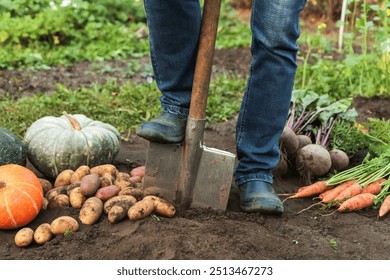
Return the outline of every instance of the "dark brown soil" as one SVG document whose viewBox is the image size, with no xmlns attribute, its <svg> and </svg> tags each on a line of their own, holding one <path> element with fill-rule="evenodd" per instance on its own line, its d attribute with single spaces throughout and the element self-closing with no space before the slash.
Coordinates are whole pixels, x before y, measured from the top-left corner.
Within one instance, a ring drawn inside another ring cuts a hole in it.
<svg viewBox="0 0 390 280">
<path fill-rule="evenodd" d="M 183 260 L 192 259 L 269 259 L 273 260 L 296 259 L 319 259 L 388 260 L 390 244 L 389 234 L 390 218 L 377 219 L 377 210 L 370 209 L 348 214 L 332 213 L 314 207 L 300 214 L 299 211 L 313 204 L 313 199 L 287 200 L 285 204 L 285 213 L 279 217 L 256 214 L 246 214 L 239 211 L 237 188 L 233 185 L 227 212 L 219 212 L 208 209 L 191 209 L 178 213 L 175 217 L 154 219 L 150 217 L 137 222 L 126 220 L 114 225 L 109 223 L 105 214 L 94 226 L 80 224 L 80 228 L 76 233 L 66 236 L 58 236 L 43 245 L 33 244 L 26 248 L 18 248 L 14 243 L 15 230 L 0 230 L 0 259 L 11 260 L 45 259 L 74 260 L 97 259 L 101 260 L 126 259 L 152 260 L 169 259 Z M 87 86 L 96 81 L 117 77 L 119 81 L 143 78 L 139 77 L 122 76 L 120 70 L 105 74 L 98 71 L 87 71 L 95 68 L 87 63 L 83 63 L 68 67 L 62 67 L 40 72 L 12 71 L 3 71 L 0 80 L 0 87 L 4 93 L 17 91 L 18 96 L 28 96 L 37 92 L 51 93 L 56 82 L 71 87 Z M 133 167 L 145 164 L 147 142 L 132 134 L 129 141 L 122 143 L 121 149 L 115 163 L 121 171 L 130 171 Z M 222 50 L 216 52 L 215 71 L 229 71 L 246 74 L 250 59 L 248 49 Z M 234 137 L 235 119 L 225 123 L 214 125 L 205 132 L 205 145 L 234 152 Z M 390 100 L 378 98 L 365 99 L 357 97 L 353 102 L 359 114 L 359 120 L 363 121 L 370 117 L 390 119 Z M 34 229 L 43 222 L 50 222 L 60 215 L 69 215 L 78 219 L 78 210 L 70 208 L 58 208 L 47 210 L 42 210 L 36 219 L 27 226 Z M 282 179 L 276 179 L 275 188 L 278 193 L 292 193 L 302 184 L 296 176 L 291 175 Z M 126 62 L 108 62 L 122 69 Z"/>
</svg>

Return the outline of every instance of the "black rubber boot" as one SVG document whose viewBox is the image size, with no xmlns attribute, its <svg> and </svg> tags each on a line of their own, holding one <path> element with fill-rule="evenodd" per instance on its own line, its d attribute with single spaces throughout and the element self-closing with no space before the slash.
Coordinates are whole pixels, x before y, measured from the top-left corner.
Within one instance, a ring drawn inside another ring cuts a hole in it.
<svg viewBox="0 0 390 280">
<path fill-rule="evenodd" d="M 260 181 L 251 181 L 239 186 L 240 194 L 240 207 L 242 211 L 247 212 L 258 212 L 268 214 L 282 214 L 284 211 L 283 203 L 276 194 L 273 188 L 272 184 L 266 182 Z"/>
<path fill-rule="evenodd" d="M 187 117 L 181 116 L 176 114 L 172 114 L 167 112 L 163 112 L 162 114 L 148 122 L 142 123 L 139 127 L 137 131 L 137 135 L 143 138 L 152 142 L 161 143 L 178 143 L 183 141 L 185 134 L 187 119 Z"/>
</svg>

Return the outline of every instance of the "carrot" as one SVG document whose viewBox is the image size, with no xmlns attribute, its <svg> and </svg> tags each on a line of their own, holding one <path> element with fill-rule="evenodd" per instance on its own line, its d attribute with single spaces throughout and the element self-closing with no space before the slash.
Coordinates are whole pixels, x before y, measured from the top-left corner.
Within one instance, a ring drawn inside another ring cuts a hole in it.
<svg viewBox="0 0 390 280">
<path fill-rule="evenodd" d="M 331 188 L 327 190 L 326 190 L 320 194 L 319 194 L 318 198 L 322 201 L 324 197 L 330 193 L 334 190 L 334 187 Z"/>
<path fill-rule="evenodd" d="M 346 200 L 342 203 L 341 204 L 338 209 L 338 212 L 350 212 L 369 207 L 373 205 L 374 203 L 375 195 L 370 193 L 360 193 Z"/>
<path fill-rule="evenodd" d="M 338 185 L 326 194 L 325 194 L 321 200 L 322 200 L 322 202 L 327 204 L 328 203 L 333 200 L 343 191 L 347 188 L 355 183 L 355 180 L 348 180 L 350 181 L 346 181 Z"/>
<path fill-rule="evenodd" d="M 375 195 L 380 193 L 378 192 L 380 192 L 382 188 L 381 184 L 385 182 L 386 180 L 385 178 L 381 178 L 372 183 L 368 184 L 367 186 L 363 188 L 362 193 L 371 193 Z"/>
<path fill-rule="evenodd" d="M 325 181 L 319 181 L 315 183 L 301 188 L 293 195 L 288 198 L 299 198 L 308 197 L 320 194 L 325 191 L 328 187 Z"/>
<path fill-rule="evenodd" d="M 386 215 L 390 212 L 390 195 L 387 195 L 383 201 L 379 209 L 379 217 L 384 217 Z"/>
<path fill-rule="evenodd" d="M 362 187 L 361 185 L 355 183 L 348 187 L 333 199 L 337 201 L 343 200 L 348 197 L 352 197 L 361 193 L 363 188 Z"/>
</svg>

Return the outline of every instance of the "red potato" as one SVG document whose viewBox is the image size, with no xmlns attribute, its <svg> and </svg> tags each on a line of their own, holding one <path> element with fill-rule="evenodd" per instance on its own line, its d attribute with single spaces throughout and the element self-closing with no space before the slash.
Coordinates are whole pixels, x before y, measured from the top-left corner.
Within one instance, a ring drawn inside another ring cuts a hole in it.
<svg viewBox="0 0 390 280">
<path fill-rule="evenodd" d="M 96 198 L 97 197 L 103 201 L 106 201 L 111 198 L 118 195 L 119 191 L 121 190 L 118 186 L 114 185 L 110 185 L 110 186 L 99 188 L 95 194 Z"/>
<path fill-rule="evenodd" d="M 129 182 L 130 180 L 133 184 L 140 183 L 141 183 L 142 179 L 142 177 L 138 176 L 133 176 L 129 178 Z"/>
<path fill-rule="evenodd" d="M 138 176 L 142 178 L 143 176 L 144 178 L 145 172 L 145 166 L 138 166 L 140 167 L 133 168 L 130 173 L 131 177 L 133 177 Z"/>
<path fill-rule="evenodd" d="M 91 174 L 84 176 L 80 182 L 80 192 L 84 195 L 88 197 L 91 196 L 93 196 L 99 188 L 101 184 L 100 176 L 96 173 L 91 173 Z"/>
</svg>

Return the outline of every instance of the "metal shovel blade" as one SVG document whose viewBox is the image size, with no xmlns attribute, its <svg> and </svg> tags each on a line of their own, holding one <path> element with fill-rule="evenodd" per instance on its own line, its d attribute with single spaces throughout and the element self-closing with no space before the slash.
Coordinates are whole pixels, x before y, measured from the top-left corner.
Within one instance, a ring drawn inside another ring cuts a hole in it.
<svg viewBox="0 0 390 280">
<path fill-rule="evenodd" d="M 227 205 L 232 182 L 232 177 L 235 161 L 235 155 L 229 152 L 202 146 L 199 153 L 200 154 L 199 165 L 196 174 L 186 174 L 192 178 L 192 182 L 184 188 L 179 185 L 183 178 L 181 172 L 185 159 L 185 147 L 184 142 L 180 144 L 161 144 L 150 142 L 143 185 L 145 195 L 152 194 L 160 196 L 166 199 L 175 205 L 178 209 L 195 208 L 193 207 L 206 208 L 210 208 L 220 210 L 226 210 Z"/>
</svg>

